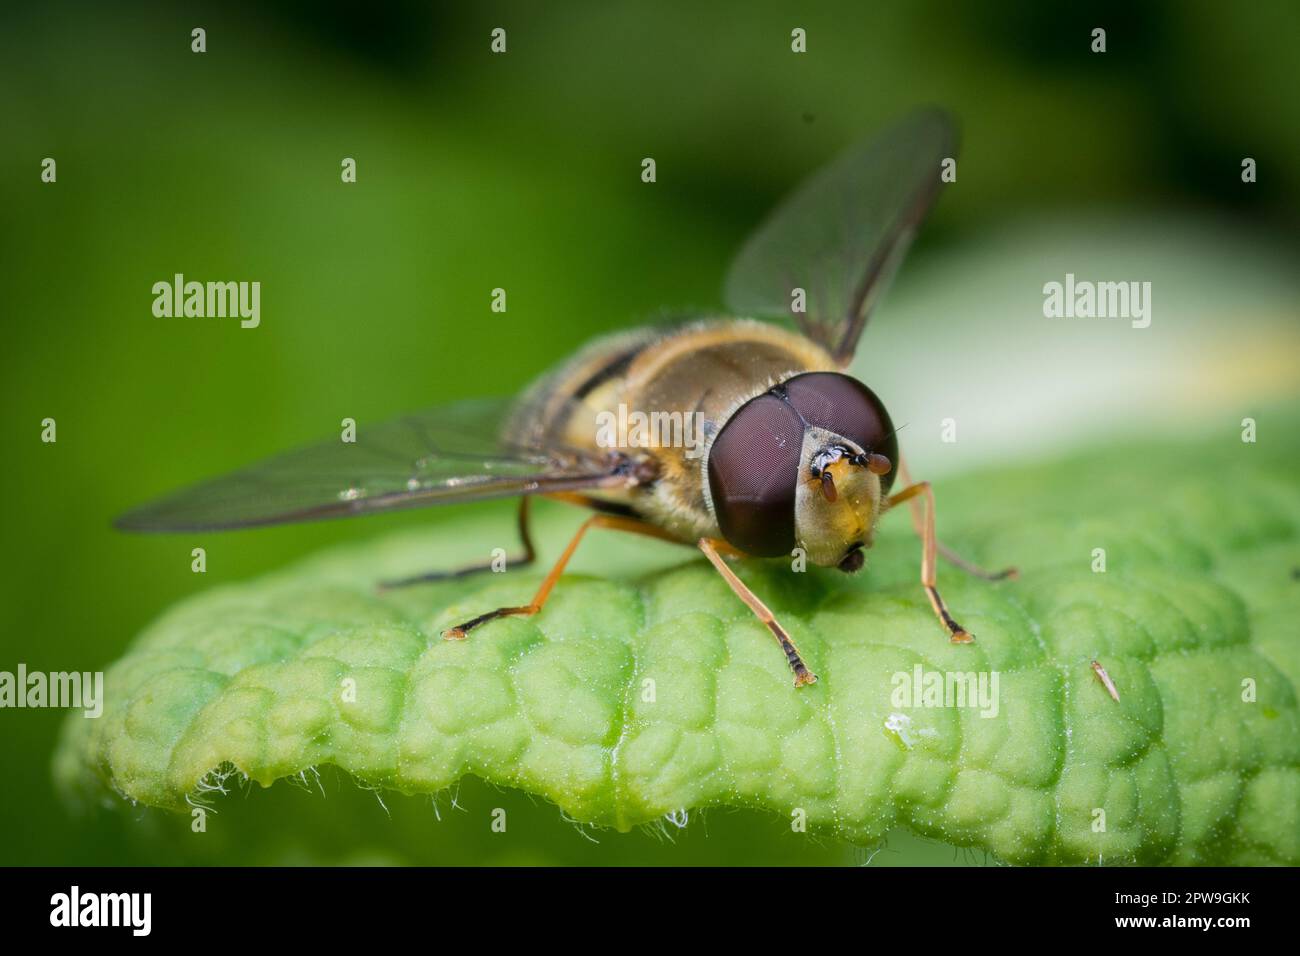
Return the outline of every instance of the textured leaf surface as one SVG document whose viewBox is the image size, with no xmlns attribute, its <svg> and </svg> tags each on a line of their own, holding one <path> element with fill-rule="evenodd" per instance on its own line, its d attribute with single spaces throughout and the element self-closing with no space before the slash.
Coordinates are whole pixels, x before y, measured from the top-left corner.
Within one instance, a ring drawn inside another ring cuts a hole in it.
<svg viewBox="0 0 1300 956">
<path fill-rule="evenodd" d="M 148 805 L 182 807 L 229 767 L 265 785 L 313 766 L 335 763 L 368 785 L 435 793 L 469 774 L 547 797 L 577 821 L 628 829 L 682 809 L 719 805 L 759 807 L 807 820 L 810 828 L 869 844 L 899 824 L 953 844 L 985 848 L 1006 862 L 1300 863 L 1300 661 L 1294 611 L 1300 588 L 1300 484 L 1275 429 L 1272 446 L 1245 444 L 1228 428 L 1212 443 L 1091 453 L 1054 464 L 946 481 L 938 487 L 940 535 L 981 563 L 1019 565 L 1021 580 L 991 585 L 941 565 L 944 596 L 978 643 L 957 647 L 946 642 L 916 583 L 918 548 L 905 515 L 892 515 L 863 575 L 792 571 L 784 561 L 745 563 L 740 573 L 783 619 L 821 681 L 797 692 L 775 644 L 702 560 L 679 548 L 596 532 L 542 615 L 490 624 L 464 642 L 441 641 L 440 629 L 490 607 L 526 601 L 541 573 L 531 569 L 378 594 L 377 579 L 484 558 L 494 546 L 513 551 L 509 512 L 478 509 L 422 529 L 319 555 L 264 579 L 201 593 L 162 616 L 109 672 L 103 718 L 69 718 L 55 771 L 67 789 L 111 789 Z M 997 716 L 969 707 L 898 707 L 894 678 L 919 664 L 925 671 L 998 673 Z M 543 561 L 556 552 L 579 515 L 559 505 L 542 511 Z M 1122 696 L 1113 702 L 1089 666 L 1103 662 Z M 1106 572 L 1092 571 L 1096 548 L 1106 551 Z"/>
</svg>

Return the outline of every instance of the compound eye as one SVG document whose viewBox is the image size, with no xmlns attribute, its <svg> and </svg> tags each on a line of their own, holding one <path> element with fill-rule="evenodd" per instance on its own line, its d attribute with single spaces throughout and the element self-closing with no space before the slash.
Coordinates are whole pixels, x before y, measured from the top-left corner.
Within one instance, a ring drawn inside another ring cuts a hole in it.
<svg viewBox="0 0 1300 956">
<path fill-rule="evenodd" d="M 898 458 L 898 443 L 891 420 L 881 401 L 868 387 L 850 376 L 828 372 L 814 372 L 795 376 L 782 385 L 790 402 L 808 424 L 820 427 L 849 439 L 871 454 L 882 455 L 889 459 L 893 467 L 881 479 L 883 490 L 888 491 L 897 472 Z"/>
<path fill-rule="evenodd" d="M 729 543 L 750 555 L 771 557 L 789 553 L 795 542 L 795 499 L 803 440 L 803 425 L 797 413 L 786 403 L 772 394 L 763 394 L 745 404 L 732 415 L 714 439 L 708 458 L 708 480 L 719 527 Z"/>
</svg>

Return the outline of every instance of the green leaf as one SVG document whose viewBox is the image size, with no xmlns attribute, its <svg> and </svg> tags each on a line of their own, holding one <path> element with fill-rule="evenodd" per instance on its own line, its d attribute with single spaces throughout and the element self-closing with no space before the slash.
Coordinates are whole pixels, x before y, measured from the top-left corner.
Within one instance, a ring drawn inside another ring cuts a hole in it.
<svg viewBox="0 0 1300 956">
<path fill-rule="evenodd" d="M 714 806 L 758 807 L 866 845 L 898 826 L 1016 863 L 1300 863 L 1300 655 L 1294 612 L 1300 589 L 1300 484 L 1276 423 L 1271 446 L 1242 443 L 1231 422 L 1218 437 L 1198 444 L 1114 447 L 1052 463 L 940 482 L 936 490 L 941 537 L 976 561 L 1020 566 L 1021 580 L 990 585 L 941 563 L 940 586 L 955 615 L 978 636 L 975 645 L 951 645 L 937 624 L 917 583 L 919 548 L 906 515 L 891 515 L 862 575 L 792 571 L 786 561 L 743 563 L 738 571 L 784 622 L 821 681 L 796 691 L 779 649 L 702 558 L 680 548 L 597 531 L 541 615 L 490 623 L 462 643 L 441 640 L 442 628 L 493 607 L 527 601 L 541 576 L 539 567 L 378 594 L 376 580 L 486 558 L 493 547 L 514 551 L 508 511 L 473 509 L 423 528 L 322 554 L 257 581 L 209 590 L 165 613 L 107 673 L 104 716 L 69 719 L 55 765 L 59 782 L 70 791 L 113 791 L 144 804 L 175 808 L 206 796 L 232 770 L 264 785 L 331 763 L 370 786 L 433 794 L 469 775 L 546 797 L 576 821 L 625 830 L 686 809 Z M 998 674 L 997 715 L 969 706 L 901 707 L 896 688 L 918 666 L 927 672 Z M 543 567 L 579 521 L 579 513 L 559 505 L 539 510 Z M 1114 702 L 1092 670 L 1102 663 L 1121 694 Z M 1097 548 L 1105 549 L 1105 572 L 1093 571 Z"/>
</svg>

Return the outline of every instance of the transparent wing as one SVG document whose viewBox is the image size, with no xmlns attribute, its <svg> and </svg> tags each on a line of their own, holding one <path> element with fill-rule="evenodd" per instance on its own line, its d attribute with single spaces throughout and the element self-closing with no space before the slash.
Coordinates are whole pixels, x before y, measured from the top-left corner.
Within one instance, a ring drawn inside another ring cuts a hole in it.
<svg viewBox="0 0 1300 956">
<path fill-rule="evenodd" d="M 114 523 L 121 529 L 139 531 L 194 531 L 217 530 L 348 516 L 422 505 L 630 484 L 628 461 L 615 455 L 598 459 L 567 448 L 523 448 L 504 435 L 515 403 L 507 399 L 458 402 L 371 426 L 359 422 L 354 443 L 334 440 L 284 454 L 183 490 L 128 512 Z"/>
<path fill-rule="evenodd" d="M 938 196 L 942 159 L 955 155 L 957 137 L 954 123 L 946 113 L 925 110 L 910 115 L 878 136 L 862 142 L 816 173 L 785 199 L 742 247 L 731 265 L 725 288 L 726 303 L 738 315 L 792 317 L 805 334 L 827 347 L 842 364 L 850 360 L 869 314 L 904 255 L 914 233 Z M 797 312 L 793 292 L 797 287 L 806 293 L 806 311 Z"/>
</svg>

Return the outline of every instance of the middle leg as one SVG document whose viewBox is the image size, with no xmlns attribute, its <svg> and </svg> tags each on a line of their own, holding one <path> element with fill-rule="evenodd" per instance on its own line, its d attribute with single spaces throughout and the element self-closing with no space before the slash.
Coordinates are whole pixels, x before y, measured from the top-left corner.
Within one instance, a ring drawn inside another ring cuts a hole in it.
<svg viewBox="0 0 1300 956">
<path fill-rule="evenodd" d="M 444 571 L 435 571 L 400 579 L 383 581 L 378 585 L 381 591 L 395 589 L 425 583 L 461 578 L 494 569 L 490 561 Z M 520 500 L 518 515 L 518 531 L 524 551 L 520 556 L 506 559 L 505 567 L 531 565 L 536 557 L 529 526 L 529 496 L 522 496 Z"/>
</svg>

